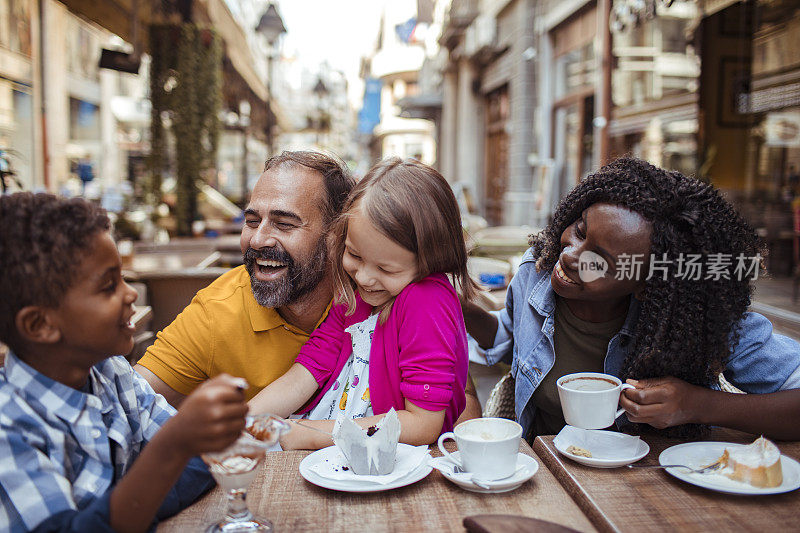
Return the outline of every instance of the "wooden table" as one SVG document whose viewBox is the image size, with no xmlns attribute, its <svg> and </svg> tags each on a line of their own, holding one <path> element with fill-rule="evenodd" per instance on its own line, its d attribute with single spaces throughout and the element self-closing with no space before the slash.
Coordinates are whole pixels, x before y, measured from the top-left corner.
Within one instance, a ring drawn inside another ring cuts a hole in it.
<svg viewBox="0 0 800 533">
<path fill-rule="evenodd" d="M 797 531 L 800 526 L 800 490 L 784 494 L 764 496 L 741 496 L 719 493 L 683 482 L 660 469 L 598 469 L 576 463 L 559 454 L 553 444 L 553 436 L 536 437 L 534 444 L 536 454 L 562 484 L 599 531 L 732 531 Z M 651 451 L 639 464 L 658 464 L 658 455 L 665 449 L 684 441 L 655 436 L 643 436 Z M 732 430 L 716 429 L 706 440 L 747 443 L 756 437 Z M 781 453 L 800 460 L 800 442 L 778 442 Z"/>
<path fill-rule="evenodd" d="M 131 264 L 125 270 L 128 275 L 145 274 L 152 272 L 177 271 L 189 268 L 206 268 L 213 265 L 221 257 L 221 253 L 214 251 L 200 250 L 198 251 L 164 251 L 145 253 L 138 253 L 131 258 Z"/>
<path fill-rule="evenodd" d="M 540 468 L 532 479 L 514 491 L 498 494 L 482 494 L 466 491 L 451 483 L 438 470 L 433 470 L 426 478 L 409 486 L 382 492 L 361 494 L 333 491 L 318 487 L 304 480 L 299 473 L 299 462 L 311 452 L 305 451 L 270 452 L 248 492 L 249 507 L 257 514 L 271 520 L 278 531 L 292 532 L 299 531 L 445 531 L 464 532 L 462 522 L 465 517 L 480 514 L 512 514 L 544 519 L 583 531 L 596 531 L 588 519 L 539 459 Z M 223 514 L 225 496 L 218 487 L 199 501 L 160 526 L 158 532 L 199 531 Z M 519 449 L 524 453 L 537 457 L 524 441 Z M 436 448 L 431 453 L 435 456 L 441 455 Z"/>
</svg>

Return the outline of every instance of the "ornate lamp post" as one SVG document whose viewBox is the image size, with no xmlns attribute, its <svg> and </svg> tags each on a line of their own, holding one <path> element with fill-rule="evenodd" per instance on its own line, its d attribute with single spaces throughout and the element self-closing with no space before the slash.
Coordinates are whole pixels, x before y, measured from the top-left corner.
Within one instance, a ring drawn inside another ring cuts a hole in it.
<svg viewBox="0 0 800 533">
<path fill-rule="evenodd" d="M 242 156 L 241 179 L 241 202 L 243 210 L 246 207 L 248 198 L 248 171 L 247 167 L 248 153 L 248 136 L 247 129 L 250 124 L 250 116 L 251 108 L 250 103 L 246 100 L 239 101 L 238 125 L 241 129 L 242 137 Z"/>
<path fill-rule="evenodd" d="M 267 56 L 267 76 L 266 87 L 267 95 L 266 100 L 267 122 L 266 134 L 267 138 L 268 155 L 271 156 L 273 152 L 272 116 L 271 105 L 272 94 L 271 87 L 273 75 L 272 70 L 273 55 L 275 44 L 280 35 L 286 32 L 284 24 L 274 4 L 270 2 L 269 6 L 260 19 L 255 31 L 259 34 L 263 36 L 268 45 Z"/>
</svg>

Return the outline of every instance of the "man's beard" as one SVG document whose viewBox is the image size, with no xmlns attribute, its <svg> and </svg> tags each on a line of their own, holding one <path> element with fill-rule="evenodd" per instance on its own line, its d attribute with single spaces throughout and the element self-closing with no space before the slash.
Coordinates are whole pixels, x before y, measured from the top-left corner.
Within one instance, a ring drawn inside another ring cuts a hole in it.
<svg viewBox="0 0 800 533">
<path fill-rule="evenodd" d="M 308 260 L 302 263 L 296 263 L 286 251 L 278 247 L 256 249 L 248 248 L 244 254 L 244 263 L 251 280 L 251 286 L 255 299 L 261 306 L 269 308 L 277 308 L 295 302 L 316 288 L 325 276 L 328 268 L 328 252 L 326 240 L 324 236 L 319 239 L 315 248 Z M 256 263 L 257 259 L 281 262 L 286 265 L 286 273 L 278 279 L 271 281 L 258 280 L 255 276 Z"/>
</svg>

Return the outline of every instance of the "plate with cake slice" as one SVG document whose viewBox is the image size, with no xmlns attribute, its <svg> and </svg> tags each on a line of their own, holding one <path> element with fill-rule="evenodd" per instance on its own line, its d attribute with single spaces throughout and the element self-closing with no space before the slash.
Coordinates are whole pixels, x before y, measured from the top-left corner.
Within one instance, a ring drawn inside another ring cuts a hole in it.
<svg viewBox="0 0 800 533">
<path fill-rule="evenodd" d="M 690 468 L 701 469 L 712 466 L 707 472 L 699 473 L 680 467 L 664 468 L 668 473 L 685 482 L 708 489 L 731 494 L 748 495 L 763 495 L 789 492 L 800 488 L 800 462 L 781 454 L 779 449 L 773 442 L 761 437 L 750 444 L 738 444 L 723 442 L 695 442 L 676 445 L 666 449 L 659 455 L 659 464 L 664 465 L 685 465 Z"/>
</svg>

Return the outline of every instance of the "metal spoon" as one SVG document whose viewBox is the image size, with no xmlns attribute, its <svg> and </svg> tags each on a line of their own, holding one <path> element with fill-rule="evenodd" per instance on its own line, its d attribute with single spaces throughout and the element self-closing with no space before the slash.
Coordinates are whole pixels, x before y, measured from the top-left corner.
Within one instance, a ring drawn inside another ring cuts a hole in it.
<svg viewBox="0 0 800 533">
<path fill-rule="evenodd" d="M 525 465 L 520 465 L 510 474 L 501 478 L 493 479 L 480 479 L 475 477 L 475 475 L 472 475 L 470 481 L 474 484 L 479 487 L 490 491 L 493 487 L 486 483 L 494 483 L 505 480 L 514 476 L 524 468 L 527 466 Z M 453 473 L 468 473 L 463 470 L 459 465 L 453 464 Z"/>
<path fill-rule="evenodd" d="M 629 468 L 660 468 L 664 469 L 669 468 L 683 468 L 688 470 L 692 473 L 699 473 L 701 474 L 713 472 L 723 467 L 720 461 L 701 468 L 693 468 L 686 465 L 673 464 L 667 465 L 641 465 L 631 464 L 625 465 Z"/>
<path fill-rule="evenodd" d="M 290 420 L 298 425 L 327 435 L 332 438 L 332 433 L 324 430 L 319 429 L 310 425 L 306 425 L 306 424 L 300 422 L 299 419 L 290 419 Z"/>
</svg>

